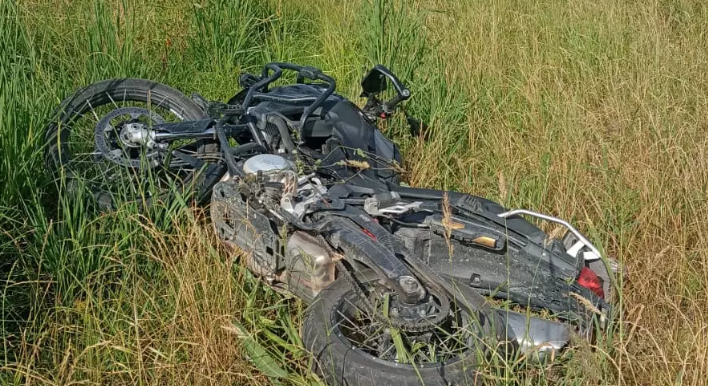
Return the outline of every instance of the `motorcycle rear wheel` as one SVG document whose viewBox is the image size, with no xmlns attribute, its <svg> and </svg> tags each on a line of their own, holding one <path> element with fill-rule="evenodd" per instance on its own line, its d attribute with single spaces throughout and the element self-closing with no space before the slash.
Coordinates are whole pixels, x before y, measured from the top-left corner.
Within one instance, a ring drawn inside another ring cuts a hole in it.
<svg viewBox="0 0 708 386">
<path fill-rule="evenodd" d="M 97 126 L 103 124 L 110 128 L 113 123 L 104 121 L 114 113 L 116 120 L 121 119 L 127 122 L 132 113 L 134 121 L 140 119 L 150 124 L 198 119 L 206 116 L 204 110 L 178 90 L 163 84 L 144 79 L 122 78 L 101 81 L 82 88 L 63 101 L 54 112 L 53 118 L 45 129 L 45 158 L 48 169 L 58 186 L 73 196 L 82 191 L 90 194 L 94 203 L 102 210 L 114 210 L 120 196 L 120 201 L 141 202 L 149 207 L 157 198 L 162 199 L 171 194 L 171 189 L 176 186 L 185 191 L 199 186 L 196 171 L 183 166 L 175 167 L 172 159 L 168 164 L 150 165 L 146 167 L 136 165 L 148 150 L 145 146 L 131 148 L 120 141 L 117 127 L 113 130 L 117 134 L 111 134 L 106 130 L 104 141 L 115 147 L 116 159 L 125 160 L 124 165 L 109 159 L 99 151 Z M 203 158 L 208 155 L 218 156 L 218 145 L 215 141 L 193 140 L 179 143 L 180 148 L 187 149 L 194 157 Z M 130 152 L 133 159 L 125 157 Z M 81 190 L 80 185 L 84 185 L 86 189 Z M 148 179 L 151 186 L 148 192 Z M 125 117 L 119 116 L 122 111 Z"/>
</svg>

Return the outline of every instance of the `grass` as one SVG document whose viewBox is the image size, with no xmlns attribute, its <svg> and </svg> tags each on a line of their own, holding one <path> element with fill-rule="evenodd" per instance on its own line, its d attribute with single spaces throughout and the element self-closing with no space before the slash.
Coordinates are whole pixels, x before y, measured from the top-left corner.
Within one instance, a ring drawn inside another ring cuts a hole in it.
<svg viewBox="0 0 708 386">
<path fill-rule="evenodd" d="M 297 336 L 303 304 L 264 288 L 219 248 L 199 209 L 169 204 L 144 218 L 129 207 L 107 216 L 97 216 L 70 198 L 53 194 L 41 160 L 42 131 L 52 109 L 74 89 L 101 79 L 122 76 L 145 77 L 214 99 L 225 99 L 236 93 L 239 70 L 256 70 L 268 60 L 288 60 L 318 66 L 337 79 L 341 92 L 358 102 L 358 83 L 368 66 L 380 62 L 396 71 L 414 92 L 405 109 L 430 125 L 427 141 L 409 134 L 399 116 L 381 127 L 401 144 L 410 185 L 452 189 L 488 197 L 511 207 L 525 207 L 570 219 L 607 252 L 621 259 L 632 273 L 621 300 L 622 322 L 615 333 L 592 352 L 580 349 L 571 353 L 570 366 L 551 371 L 530 367 L 488 378 L 491 384 L 707 385 L 708 373 L 708 202 L 707 108 L 708 104 L 708 4 L 695 0 L 635 2 L 596 1 L 484 2 L 426 0 L 293 1 L 163 1 L 11 0 L 0 2 L 0 206 L 0 268 L 2 356 L 0 382 L 7 384 L 221 384 L 316 383 Z M 270 363 L 253 362 L 263 349 L 269 353 Z"/>
</svg>

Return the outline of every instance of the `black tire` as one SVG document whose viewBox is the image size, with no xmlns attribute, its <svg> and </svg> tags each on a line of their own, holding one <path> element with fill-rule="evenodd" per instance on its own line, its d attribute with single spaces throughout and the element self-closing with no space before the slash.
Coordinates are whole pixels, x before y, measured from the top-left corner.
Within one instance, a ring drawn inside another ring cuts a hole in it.
<svg viewBox="0 0 708 386">
<path fill-rule="evenodd" d="M 353 290 L 348 282 L 341 277 L 320 293 L 309 307 L 303 326 L 303 344 L 314 356 L 314 369 L 330 385 L 364 386 L 373 385 L 381 386 L 446 385 L 473 385 L 479 383 L 479 375 L 475 369 L 478 359 L 474 353 L 446 362 L 420 365 L 400 364 L 378 358 L 352 346 L 336 325 L 334 315 L 342 299 L 352 294 Z M 364 281 L 377 280 L 371 277 Z"/>
<path fill-rule="evenodd" d="M 95 109 L 120 102 L 140 102 L 172 112 L 179 120 L 195 120 L 206 116 L 206 112 L 194 102 L 179 91 L 163 84 L 143 79 L 121 78 L 101 81 L 90 85 L 77 91 L 71 96 L 65 99 L 54 112 L 53 118 L 45 130 L 45 159 L 48 169 L 55 181 L 59 181 L 61 174 L 67 178 L 66 189 L 71 194 L 76 185 L 71 180 L 79 178 L 78 174 L 70 168 L 71 162 L 74 157 L 67 144 L 72 131 L 72 124 L 85 115 L 95 113 Z M 99 192 L 93 191 L 93 196 L 101 209 L 114 209 L 111 195 L 106 192 Z M 197 145 L 200 151 L 211 152 L 218 152 L 218 144 L 214 141 L 199 141 Z"/>
</svg>

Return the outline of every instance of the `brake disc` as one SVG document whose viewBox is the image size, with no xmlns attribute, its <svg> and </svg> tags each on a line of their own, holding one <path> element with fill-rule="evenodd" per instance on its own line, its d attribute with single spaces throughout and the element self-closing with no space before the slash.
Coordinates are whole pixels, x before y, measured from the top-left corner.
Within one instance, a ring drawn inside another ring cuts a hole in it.
<svg viewBox="0 0 708 386">
<path fill-rule="evenodd" d="M 125 166 L 136 168 L 147 165 L 154 167 L 160 165 L 161 153 L 154 141 L 154 133 L 150 129 L 150 125 L 166 123 L 164 119 L 154 112 L 143 108 L 133 107 L 125 107 L 113 110 L 99 121 L 95 128 L 95 143 L 98 151 L 106 160 Z M 112 121 L 123 117 L 115 127 Z M 148 126 L 140 119 L 147 118 Z"/>
</svg>

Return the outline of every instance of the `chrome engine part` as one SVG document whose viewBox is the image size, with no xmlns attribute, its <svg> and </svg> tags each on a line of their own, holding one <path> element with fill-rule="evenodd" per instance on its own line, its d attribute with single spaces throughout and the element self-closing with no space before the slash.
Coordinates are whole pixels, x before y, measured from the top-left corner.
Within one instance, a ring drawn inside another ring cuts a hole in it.
<svg viewBox="0 0 708 386">
<path fill-rule="evenodd" d="M 319 238 L 297 230 L 290 237 L 286 245 L 285 260 L 285 281 L 290 291 L 310 301 L 323 289 L 333 282 L 335 278 L 335 264 L 336 256 L 326 245 L 324 241 Z"/>
<path fill-rule="evenodd" d="M 153 149 L 157 144 L 155 141 L 156 136 L 154 131 L 146 127 L 143 123 L 137 122 L 133 122 L 131 123 L 127 123 L 122 129 L 119 136 L 122 142 L 129 147 L 137 147 L 144 145 L 151 149 Z"/>
<path fill-rule="evenodd" d="M 281 199 L 280 205 L 283 209 L 299 218 L 305 214 L 309 205 L 320 200 L 327 190 L 322 184 L 320 180 L 314 177 L 310 178 L 301 178 L 298 182 L 298 186 L 295 192 L 289 191 L 285 191 Z"/>
<path fill-rule="evenodd" d="M 270 172 L 280 172 L 288 170 L 292 171 L 296 171 L 296 167 L 293 162 L 277 155 L 271 154 L 260 154 L 248 159 L 243 166 L 243 171 L 247 174 L 255 174 L 259 172 L 264 172 L 264 174 L 270 174 Z"/>
</svg>

